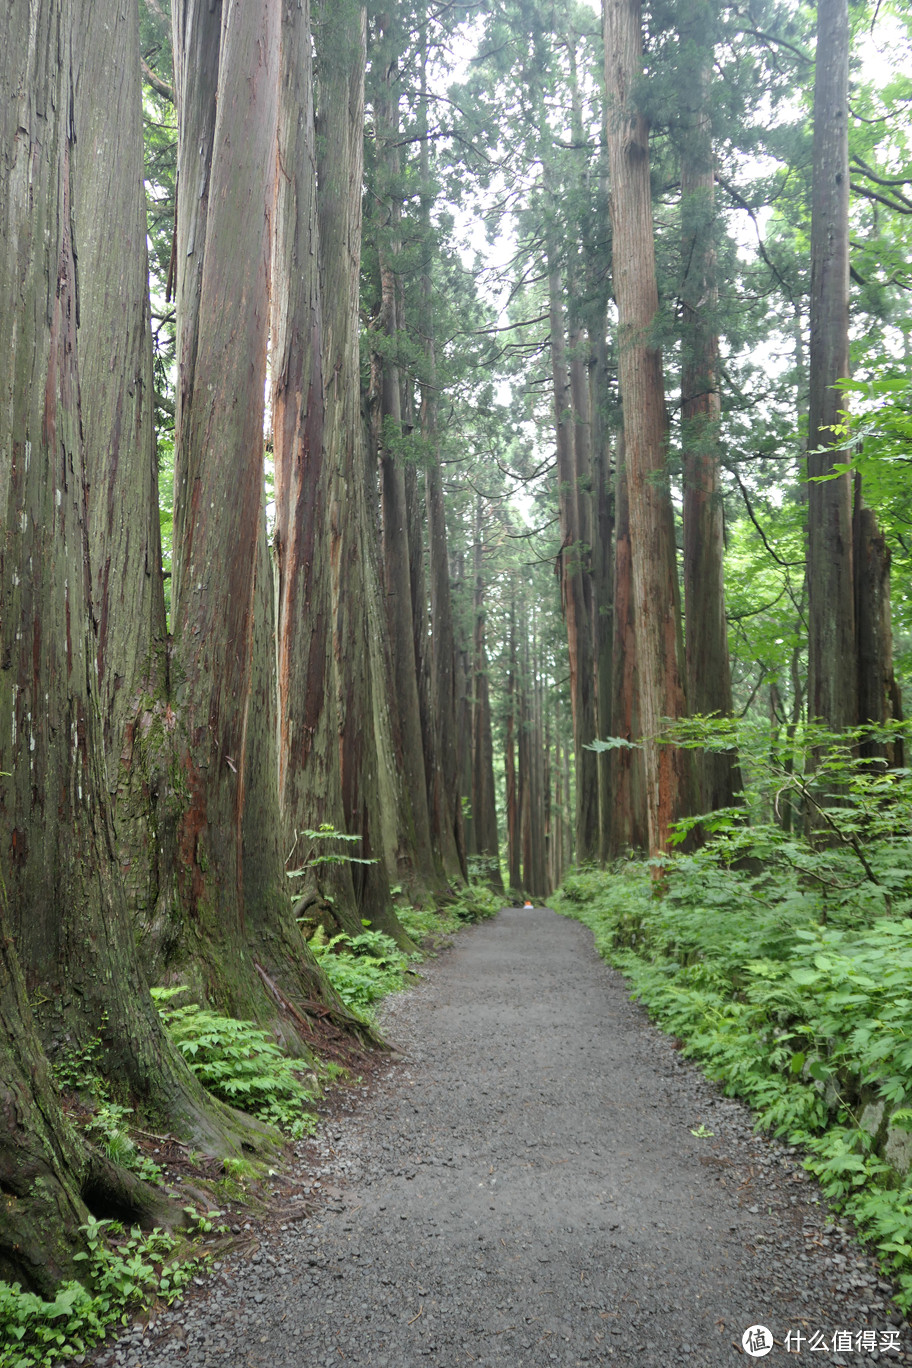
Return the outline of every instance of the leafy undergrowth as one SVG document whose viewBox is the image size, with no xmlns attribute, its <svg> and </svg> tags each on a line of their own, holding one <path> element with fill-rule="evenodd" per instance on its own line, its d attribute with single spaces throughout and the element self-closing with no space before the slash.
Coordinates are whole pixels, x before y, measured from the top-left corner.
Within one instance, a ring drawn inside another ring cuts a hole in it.
<svg viewBox="0 0 912 1368">
<path fill-rule="evenodd" d="M 319 1092 L 319 1079 L 287 1055 L 265 1032 L 250 1022 L 220 1016 L 194 1003 L 169 1008 L 169 999 L 182 992 L 182 988 L 152 989 L 167 1031 L 195 1074 L 214 1096 L 271 1124 L 295 1140 L 315 1132 L 317 1122 L 313 1107 Z"/>
<path fill-rule="evenodd" d="M 155 1299 L 168 1305 L 179 1297 L 206 1260 L 189 1254 L 186 1240 L 158 1229 L 145 1234 L 135 1227 L 128 1231 L 114 1221 L 90 1221 L 84 1229 L 87 1252 L 75 1257 L 86 1264 L 86 1282 L 73 1280 L 62 1283 L 53 1302 L 21 1290 L 19 1284 L 0 1283 L 0 1368 L 33 1368 L 82 1354 L 102 1340 L 113 1325 L 126 1323 L 129 1315 Z M 204 1218 L 201 1229 L 208 1233 L 213 1226 Z"/>
<path fill-rule="evenodd" d="M 486 885 L 470 884 L 440 911 L 426 908 L 397 907 L 398 919 L 410 938 L 425 949 L 406 953 L 385 933 L 368 929 L 355 937 L 342 932 L 328 939 L 320 930 L 308 942 L 334 989 L 347 1006 L 369 1022 L 374 1020 L 375 1004 L 384 997 L 405 987 L 417 964 L 438 937 L 457 931 L 461 926 L 490 918 L 500 910 L 501 903 Z"/>
<path fill-rule="evenodd" d="M 600 954 L 624 973 L 656 1022 L 683 1042 L 683 1050 L 730 1094 L 745 1099 L 757 1112 L 758 1124 L 805 1148 L 805 1167 L 817 1176 L 830 1202 L 850 1215 L 899 1285 L 898 1304 L 912 1308 L 912 1173 L 905 1173 L 912 1151 L 912 981 L 912 929 L 907 900 L 896 901 L 890 914 L 876 884 L 843 880 L 842 893 L 809 878 L 794 866 L 804 861 L 839 862 L 839 851 L 816 852 L 792 837 L 788 865 L 771 859 L 758 874 L 728 865 L 724 841 L 667 862 L 661 884 L 647 863 L 623 863 L 610 872 L 581 871 L 567 878 L 552 905 L 590 927 Z M 906 838 L 866 847 L 873 873 L 890 869 L 894 895 L 912 886 L 912 850 Z"/>
<path fill-rule="evenodd" d="M 400 949 L 392 938 L 381 931 L 366 930 L 355 937 L 342 932 L 326 940 L 319 932 L 310 939 L 310 947 L 333 987 L 345 1004 L 366 1021 L 373 1021 L 374 1004 L 383 997 L 402 988 L 414 962 L 422 958 L 419 952 L 408 953 Z"/>
</svg>

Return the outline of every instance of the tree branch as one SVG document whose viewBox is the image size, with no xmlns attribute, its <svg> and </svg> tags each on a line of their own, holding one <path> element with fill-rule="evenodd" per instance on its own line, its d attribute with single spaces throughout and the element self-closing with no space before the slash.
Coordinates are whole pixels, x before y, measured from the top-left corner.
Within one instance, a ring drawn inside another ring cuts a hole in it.
<svg viewBox="0 0 912 1368">
<path fill-rule="evenodd" d="M 159 94 L 173 104 L 174 100 L 174 92 L 172 87 L 155 73 L 142 56 L 140 57 L 143 75 L 147 83 Z"/>
</svg>

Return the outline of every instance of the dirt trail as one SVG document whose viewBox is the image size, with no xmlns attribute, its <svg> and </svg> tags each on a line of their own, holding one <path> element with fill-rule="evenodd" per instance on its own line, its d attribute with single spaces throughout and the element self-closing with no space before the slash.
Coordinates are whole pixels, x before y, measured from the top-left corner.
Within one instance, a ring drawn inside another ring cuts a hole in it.
<svg viewBox="0 0 912 1368">
<path fill-rule="evenodd" d="M 331 1201 L 314 1219 L 268 1233 L 256 1258 L 224 1263 L 203 1300 L 163 1316 L 151 1334 L 134 1334 L 104 1360 L 128 1365 L 259 1368 L 362 1364 L 377 1368 L 473 1364 L 531 1368 L 585 1364 L 699 1365 L 703 1368 L 754 1360 L 742 1350 L 742 1332 L 758 1322 L 776 1339 L 768 1363 L 912 1362 L 912 1340 L 871 1263 L 838 1229 L 828 1231 L 812 1185 L 785 1148 L 753 1137 L 747 1111 L 717 1094 L 628 999 L 624 981 L 597 958 L 588 930 L 545 909 L 510 910 L 458 937 L 455 947 L 429 966 L 420 987 L 389 1002 L 383 1027 L 403 1056 L 350 1112 L 328 1120 L 325 1143 L 315 1151 Z M 833 1335 L 852 1335 L 853 1351 L 833 1352 Z"/>
</svg>

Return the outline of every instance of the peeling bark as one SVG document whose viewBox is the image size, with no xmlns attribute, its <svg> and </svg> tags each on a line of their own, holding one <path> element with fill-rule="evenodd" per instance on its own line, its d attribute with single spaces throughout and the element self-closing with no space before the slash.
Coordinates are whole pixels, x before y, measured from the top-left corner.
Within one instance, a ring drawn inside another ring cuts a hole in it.
<svg viewBox="0 0 912 1368">
<path fill-rule="evenodd" d="M 348 832 L 342 796 L 336 693 L 330 686 L 333 652 L 329 507 L 331 471 L 324 440 L 324 395 L 312 60 L 309 4 L 287 0 L 283 7 L 277 179 L 278 189 L 273 261 L 272 392 L 276 493 L 276 556 L 278 567 L 279 790 L 286 849 L 294 866 L 322 851 L 301 834 L 324 824 Z M 338 927 L 356 935 L 362 928 L 349 864 L 315 866 L 314 883 Z"/>
</svg>

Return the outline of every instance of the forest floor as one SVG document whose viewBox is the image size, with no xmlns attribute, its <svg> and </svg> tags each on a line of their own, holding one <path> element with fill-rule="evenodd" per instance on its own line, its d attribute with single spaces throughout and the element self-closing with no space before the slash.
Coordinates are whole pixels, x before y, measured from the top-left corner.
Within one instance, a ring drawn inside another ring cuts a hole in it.
<svg viewBox="0 0 912 1368">
<path fill-rule="evenodd" d="M 386 1002 L 380 1025 L 398 1053 L 363 1085 L 337 1092 L 316 1140 L 300 1145 L 296 1178 L 314 1201 L 309 1219 L 255 1225 L 247 1248 L 222 1260 L 189 1299 L 97 1351 L 93 1363 L 128 1368 L 342 1368 L 348 1363 L 380 1368 L 450 1368 L 470 1364 L 522 1368 L 600 1364 L 708 1368 L 752 1360 L 741 1344 L 749 1326 L 767 1326 L 774 1341 L 768 1362 L 852 1364 L 882 1360 L 912 1363 L 912 1334 L 870 1258 L 833 1219 L 790 1148 L 754 1135 L 748 1109 L 721 1096 L 629 1000 L 625 981 L 597 957 L 589 930 L 546 909 L 506 909 L 494 920 L 467 930 L 437 959 L 424 966 L 419 986 Z"/>
</svg>

